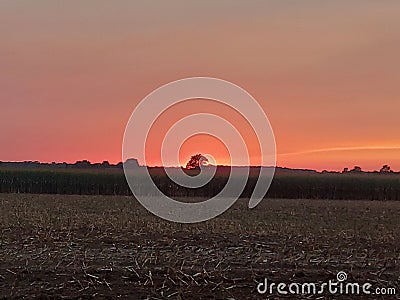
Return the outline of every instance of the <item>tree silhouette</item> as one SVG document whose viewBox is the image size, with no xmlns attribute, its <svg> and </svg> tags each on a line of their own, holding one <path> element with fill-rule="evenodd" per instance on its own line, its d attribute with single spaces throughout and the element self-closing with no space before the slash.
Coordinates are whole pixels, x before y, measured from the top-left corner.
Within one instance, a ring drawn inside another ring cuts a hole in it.
<svg viewBox="0 0 400 300">
<path fill-rule="evenodd" d="M 192 156 L 191 157 L 191 158 L 186 165 L 186 169 L 199 169 L 201 165 L 202 165 L 208 162 L 208 159 L 201 154 L 197 154 Z"/>
<path fill-rule="evenodd" d="M 389 165 L 385 165 L 380 169 L 380 173 L 388 173 L 392 172 L 391 167 Z"/>
<path fill-rule="evenodd" d="M 355 173 L 359 173 L 363 172 L 361 167 L 359 166 L 353 166 L 355 167 L 351 170 L 349 171 Z"/>
</svg>

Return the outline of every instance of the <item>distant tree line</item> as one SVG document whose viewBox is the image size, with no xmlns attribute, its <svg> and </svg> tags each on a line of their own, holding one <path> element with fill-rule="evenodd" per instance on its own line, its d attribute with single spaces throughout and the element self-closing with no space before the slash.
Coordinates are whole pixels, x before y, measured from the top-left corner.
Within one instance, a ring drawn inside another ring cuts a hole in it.
<svg viewBox="0 0 400 300">
<path fill-rule="evenodd" d="M 140 166 L 137 159 L 131 158 L 124 162 L 120 162 L 116 164 L 112 164 L 107 161 L 103 161 L 102 163 L 92 163 L 88 160 L 81 160 L 74 163 L 68 163 L 64 162 L 60 163 L 55 162 L 49 163 L 42 163 L 38 161 L 10 162 L 4 162 L 0 161 L 0 169 L 78 169 L 82 170 L 89 169 L 116 169 L 122 170 L 124 165 L 127 165 L 131 168 L 139 168 Z M 345 167 L 341 173 L 345 174 L 348 173 L 367 173 L 400 174 L 400 172 L 393 171 L 389 165 L 383 165 L 379 171 L 373 171 L 371 172 L 363 171 L 360 166 L 355 166 L 351 169 Z M 200 165 L 204 165 L 207 166 L 209 160 L 201 154 L 192 155 L 186 165 L 185 170 L 200 169 Z M 319 173 L 316 171 L 310 170 L 283 168 L 276 168 L 278 169 L 296 172 L 297 171 L 306 172 L 304 171 Z M 325 170 L 321 173 L 339 173 L 341 172 L 329 171 Z M 227 167 L 225 166 L 217 166 L 220 168 Z M 250 167 L 254 169 L 258 167 Z"/>
<path fill-rule="evenodd" d="M 389 165 L 383 165 L 381 169 L 379 171 L 367 172 L 368 173 L 382 173 L 384 174 L 395 173 L 391 168 Z M 343 173 L 365 173 L 360 166 L 354 166 L 353 168 L 349 170 L 349 168 L 344 168 L 342 172 Z"/>
<path fill-rule="evenodd" d="M 120 162 L 116 164 L 111 164 L 107 161 L 103 161 L 102 163 L 92 163 L 87 160 L 81 160 L 71 164 L 65 162 L 59 163 L 54 162 L 50 163 L 42 163 L 38 161 L 11 162 L 4 162 L 0 161 L 0 168 L 25 169 L 122 169 L 124 162 Z M 129 159 L 124 163 L 130 165 L 131 166 L 139 167 L 138 159 Z"/>
</svg>

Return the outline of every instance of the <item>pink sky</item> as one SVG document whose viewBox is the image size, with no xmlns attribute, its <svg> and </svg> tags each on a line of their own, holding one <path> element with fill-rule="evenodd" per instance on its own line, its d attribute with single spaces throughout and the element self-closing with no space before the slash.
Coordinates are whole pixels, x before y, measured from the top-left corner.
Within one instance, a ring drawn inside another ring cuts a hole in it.
<svg viewBox="0 0 400 300">
<path fill-rule="evenodd" d="M 121 160 L 122 138 L 126 123 L 132 111 L 142 98 L 161 85 L 184 77 L 207 76 L 228 80 L 246 89 L 259 101 L 272 123 L 276 138 L 279 166 L 338 170 L 358 164 L 365 169 L 378 169 L 384 163 L 400 171 L 400 17 L 400 1 L 394 1 L 216 1 L 144 1 L 140 3 L 133 1 L 22 1 L 2 0 L 0 6 L 0 161 L 30 160 L 74 162 L 83 159 L 116 162 Z M 226 161 L 223 146 L 209 140 L 210 149 L 204 149 L 204 141 L 193 139 L 182 151 L 183 160 L 193 152 L 214 152 L 219 162 Z"/>
</svg>

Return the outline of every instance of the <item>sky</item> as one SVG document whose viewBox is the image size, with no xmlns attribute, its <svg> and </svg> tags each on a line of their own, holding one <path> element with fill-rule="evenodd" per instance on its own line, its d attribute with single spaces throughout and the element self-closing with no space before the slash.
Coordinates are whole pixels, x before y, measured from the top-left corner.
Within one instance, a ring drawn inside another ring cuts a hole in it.
<svg viewBox="0 0 400 300">
<path fill-rule="evenodd" d="M 113 163 L 121 161 L 122 141 L 125 127 L 133 110 L 146 95 L 165 83 L 188 77 L 206 76 L 227 80 L 244 88 L 258 101 L 268 117 L 275 135 L 278 165 L 286 167 L 337 170 L 358 165 L 367 170 L 377 170 L 385 163 L 400 171 L 400 1 L 384 1 L 277 1 L 103 1 L 1 0 L 0 5 L 0 161 L 38 160 L 44 162 L 73 162 L 84 159 L 94 162 L 107 160 Z M 218 140 L 209 136 L 196 136 L 187 140 L 179 151 L 182 164 L 194 153 L 211 153 L 221 165 L 229 162 L 226 147 Z M 172 117 L 183 116 L 193 108 L 183 107 L 164 121 L 160 120 L 159 129 L 171 123 Z M 156 143 L 150 147 L 149 164 L 159 165 Z M 206 109 L 233 117 L 227 109 L 206 105 Z M 164 130 L 154 130 L 153 140 L 161 140 Z M 250 152 L 257 154 L 257 147 L 250 141 Z"/>
</svg>

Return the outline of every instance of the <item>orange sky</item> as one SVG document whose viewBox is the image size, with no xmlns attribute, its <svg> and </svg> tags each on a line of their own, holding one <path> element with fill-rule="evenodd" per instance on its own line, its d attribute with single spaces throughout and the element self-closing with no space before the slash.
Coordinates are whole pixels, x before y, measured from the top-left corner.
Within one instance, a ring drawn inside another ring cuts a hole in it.
<svg viewBox="0 0 400 300">
<path fill-rule="evenodd" d="M 275 132 L 279 166 L 338 170 L 358 164 L 365 169 L 377 169 L 383 164 L 390 164 L 393 169 L 400 170 L 400 58 L 400 1 L 394 1 L 221 1 L 142 1 L 141 5 L 133 1 L 113 1 L 57 2 L 49 0 L 25 1 L 2 0 L 0 6 L 0 160 L 72 161 L 82 160 L 120 162 L 124 128 L 133 109 L 142 98 L 162 84 L 186 77 L 207 76 L 228 80 L 244 88 L 258 100 L 268 116 Z M 194 137 L 181 148 L 181 157 L 183 161 L 193 152 L 207 152 L 216 156 L 218 164 L 227 162 L 226 149 L 214 139 L 207 137 Z M 175 117 L 183 114 L 188 108 L 176 108 Z M 250 152 L 257 153 L 250 136 Z M 158 141 L 162 133 L 160 129 L 153 138 Z M 230 114 L 218 108 L 220 114 Z M 152 162 L 157 165 L 157 153 Z"/>
</svg>

